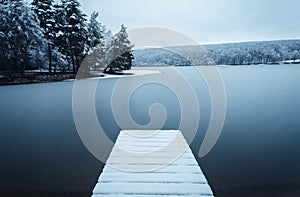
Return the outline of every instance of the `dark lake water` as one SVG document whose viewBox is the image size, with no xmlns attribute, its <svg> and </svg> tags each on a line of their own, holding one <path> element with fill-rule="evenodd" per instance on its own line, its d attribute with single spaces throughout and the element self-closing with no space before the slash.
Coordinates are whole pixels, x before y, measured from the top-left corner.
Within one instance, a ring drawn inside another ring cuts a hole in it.
<svg viewBox="0 0 300 197">
<path fill-rule="evenodd" d="M 191 148 L 214 190 L 250 187 L 272 187 L 290 185 L 300 185 L 300 65 L 285 65 L 267 66 L 259 65 L 257 66 L 245 66 L 219 67 L 226 91 L 227 99 L 226 117 L 222 133 L 213 149 L 203 158 L 198 157 L 198 152 L 208 127 L 211 116 L 211 99 L 207 85 L 199 73 L 192 67 L 180 67 L 176 70 L 183 75 L 197 95 L 200 117 L 196 135 L 191 144 Z M 74 82 L 60 82 L 57 83 L 9 86 L 0 87 L 0 176 L 0 190 L 27 190 L 77 192 L 86 192 L 91 191 L 104 165 L 90 154 L 81 141 L 76 130 L 72 112 L 72 94 Z M 148 113 L 149 107 L 154 103 L 158 103 L 164 106 L 167 116 L 162 129 L 179 129 L 181 115 L 180 100 L 173 91 L 161 84 L 153 82 L 145 84 L 135 90 L 129 100 L 129 107 L 132 118 L 137 124 L 146 125 L 151 119 Z M 110 139 L 115 140 L 121 128 L 117 123 L 112 112 L 111 101 L 113 91 L 118 79 L 102 79 L 98 84 L 95 94 L 95 108 L 99 122 Z M 137 76 L 124 78 L 129 89 L 135 85 L 137 78 L 142 79 L 147 76 Z M 169 76 L 176 84 L 181 82 L 175 77 Z M 166 73 L 156 74 L 163 78 Z M 125 98 L 119 97 L 115 103 Z M 131 124 L 128 128 L 135 129 Z M 187 135 L 188 130 L 182 132 Z"/>
</svg>

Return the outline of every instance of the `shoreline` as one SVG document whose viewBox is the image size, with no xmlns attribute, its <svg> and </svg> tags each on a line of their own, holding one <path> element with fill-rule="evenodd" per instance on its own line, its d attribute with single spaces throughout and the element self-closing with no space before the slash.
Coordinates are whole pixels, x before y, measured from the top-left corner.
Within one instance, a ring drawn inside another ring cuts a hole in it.
<svg viewBox="0 0 300 197">
<path fill-rule="evenodd" d="M 58 82 L 71 81 L 79 80 L 81 78 L 78 78 L 77 74 L 71 73 L 59 73 L 37 72 L 33 72 L 31 73 L 25 73 L 24 75 L 12 73 L 6 74 L 0 74 L 0 86 L 19 85 L 33 84 L 44 83 Z M 125 71 L 121 74 L 106 74 L 100 73 L 93 75 L 92 74 L 85 77 L 82 79 L 104 79 L 115 78 L 126 77 L 139 76 L 151 74 L 158 74 L 162 72 L 158 71 L 152 70 L 147 70 L 147 68 L 140 69 L 138 68 L 134 68 L 134 69 L 126 71 Z"/>
<path fill-rule="evenodd" d="M 44 72 L 27 72 L 22 75 L 18 73 L 0 73 L 0 86 L 17 85 L 35 84 L 42 83 L 60 82 L 69 81 L 74 81 L 80 79 L 80 75 L 75 74 L 70 72 L 68 73 L 62 73 L 58 72 L 54 73 Z M 151 74 L 156 74 L 161 73 L 160 69 L 164 67 L 134 67 L 130 70 L 126 70 L 121 73 L 111 74 L 104 74 L 99 72 L 95 72 L 92 74 L 82 77 L 82 79 L 104 79 L 115 78 L 126 77 L 139 76 Z M 220 67 L 232 67 L 243 66 L 247 67 L 252 66 L 268 66 L 273 67 L 271 66 L 294 65 L 298 64 L 273 64 L 275 65 L 267 64 L 259 64 L 255 65 L 213 65 Z M 210 66 L 208 65 L 202 65 L 205 66 Z"/>
<path fill-rule="evenodd" d="M 30 72 L 23 75 L 22 75 L 18 73 L 4 73 L 0 74 L 0 86 L 17 85 L 33 84 L 42 83 L 58 82 L 73 79 L 77 76 L 73 73 L 58 73 L 38 72 Z"/>
</svg>

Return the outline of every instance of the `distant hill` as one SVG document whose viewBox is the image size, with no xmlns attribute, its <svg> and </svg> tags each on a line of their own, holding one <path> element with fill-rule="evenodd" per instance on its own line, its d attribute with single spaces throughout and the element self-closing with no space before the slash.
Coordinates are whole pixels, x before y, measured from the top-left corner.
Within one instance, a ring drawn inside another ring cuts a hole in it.
<svg viewBox="0 0 300 197">
<path fill-rule="evenodd" d="M 299 63 L 300 55 L 300 40 L 280 40 L 276 41 L 247 42 L 239 43 L 216 44 L 199 46 L 187 46 L 169 47 L 157 49 L 143 49 L 134 51 L 135 59 L 133 63 L 134 66 L 161 65 L 179 66 L 198 65 L 210 65 L 214 64 L 221 65 L 240 65 L 263 64 L 275 64 L 284 62 L 288 63 L 292 63 L 294 62 Z"/>
<path fill-rule="evenodd" d="M 175 52 L 176 51 L 169 50 L 165 48 L 148 48 L 150 49 L 136 50 L 134 51 L 134 55 L 133 66 L 141 66 L 145 67 L 150 66 L 166 66 L 170 65 L 179 66 L 190 66 L 191 62 L 181 55 Z"/>
</svg>

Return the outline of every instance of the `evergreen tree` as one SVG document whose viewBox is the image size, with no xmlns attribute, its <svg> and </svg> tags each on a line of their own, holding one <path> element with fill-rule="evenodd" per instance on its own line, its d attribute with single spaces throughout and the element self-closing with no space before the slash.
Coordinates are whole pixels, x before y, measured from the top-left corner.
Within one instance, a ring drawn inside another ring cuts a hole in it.
<svg viewBox="0 0 300 197">
<path fill-rule="evenodd" d="M 132 50 L 133 46 L 129 40 L 128 35 L 126 31 L 126 27 L 122 25 L 120 30 L 116 35 L 112 37 L 110 46 L 109 47 L 106 54 L 107 58 L 106 62 L 108 62 L 109 63 L 104 70 L 104 73 L 114 73 L 117 71 L 128 70 L 131 68 L 132 64 L 133 57 Z"/>
<path fill-rule="evenodd" d="M 25 4 L 20 0 L 16 0 L 12 1 L 9 1 L 5 4 L 1 4 L 0 21 L 1 42 L 1 46 L 4 50 L 1 54 L 2 58 L 0 59 L 5 59 L 5 69 L 12 71 L 19 72 L 23 74 L 26 68 L 29 66 L 30 60 L 34 58 L 35 51 L 41 50 L 44 45 L 46 41 L 43 37 L 43 30 L 39 27 L 39 22 L 35 14 L 29 6 Z"/>
<path fill-rule="evenodd" d="M 103 27 L 97 20 L 98 15 L 99 17 L 99 13 L 97 12 L 93 12 L 91 16 L 87 26 L 88 34 L 88 44 L 90 49 L 94 48 L 95 47 L 99 44 L 103 45 L 104 47 L 104 40 L 103 42 L 104 36 L 103 37 L 104 32 Z"/>
<path fill-rule="evenodd" d="M 53 5 L 53 0 L 33 0 L 32 4 L 33 8 L 39 19 L 41 28 L 43 28 L 45 37 L 48 41 L 48 57 L 49 63 L 48 68 L 49 66 L 49 72 L 51 72 L 53 67 L 52 62 L 52 56 L 54 45 L 54 40 L 56 36 L 55 28 L 55 24 L 56 22 L 54 17 L 55 13 Z"/>
<path fill-rule="evenodd" d="M 1 1 L 0 8 L 0 50 L 0 70 L 5 71 L 9 69 L 7 66 L 8 66 L 7 58 L 6 55 L 8 47 L 8 39 L 6 33 L 6 26 L 8 23 L 8 16 L 6 11 L 4 10 L 8 8 L 5 5 L 7 4 L 3 2 L 5 1 Z"/>
<path fill-rule="evenodd" d="M 73 71 L 73 73 L 77 71 L 86 54 L 88 50 L 87 39 L 86 20 L 85 16 L 80 9 L 80 3 L 76 0 L 62 0 L 62 6 L 65 11 L 64 35 L 66 38 L 65 42 L 67 47 L 66 55 L 70 57 L 72 65 Z"/>
<path fill-rule="evenodd" d="M 104 64 L 105 58 L 105 54 L 106 50 L 105 45 L 105 41 L 103 36 L 104 30 L 104 26 L 100 24 L 97 20 L 97 18 L 99 14 L 97 12 L 93 12 L 91 16 L 87 26 L 88 34 L 88 43 L 89 51 L 84 63 L 84 68 L 81 69 L 82 72 L 88 73 L 90 69 L 94 69 L 99 66 Z"/>
<path fill-rule="evenodd" d="M 64 32 L 65 32 L 66 16 L 66 12 L 62 4 L 54 4 L 54 9 L 55 13 L 54 18 L 55 20 L 54 31 L 56 35 L 53 41 L 55 46 L 55 52 L 57 53 L 55 56 L 57 63 L 62 71 L 71 70 L 70 63 L 66 60 L 71 58 L 68 56 L 69 52 L 69 51 L 67 43 L 67 37 Z"/>
</svg>

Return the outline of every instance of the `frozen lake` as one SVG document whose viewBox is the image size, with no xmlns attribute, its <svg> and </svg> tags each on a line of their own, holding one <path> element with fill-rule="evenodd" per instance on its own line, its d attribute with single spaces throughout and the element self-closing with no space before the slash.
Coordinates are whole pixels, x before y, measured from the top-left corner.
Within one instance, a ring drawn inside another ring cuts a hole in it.
<svg viewBox="0 0 300 197">
<path fill-rule="evenodd" d="M 234 188 L 255 187 L 275 187 L 279 185 L 286 188 L 290 185 L 300 185 L 300 93 L 300 65 L 280 65 L 268 66 L 258 65 L 256 66 L 228 66 L 220 67 L 220 71 L 223 78 L 227 96 L 227 111 L 225 124 L 218 142 L 206 157 L 197 159 L 211 186 L 215 190 Z M 0 190 L 26 190 L 87 192 L 91 191 L 95 184 L 103 165 L 88 152 L 77 134 L 72 112 L 72 92 L 74 82 L 60 82 L 57 83 L 9 86 L 0 86 L 0 132 Z M 136 90 L 130 100 L 130 111 L 133 119 L 139 124 L 146 124 L 150 121 L 147 110 L 152 103 L 159 103 L 164 106 L 168 114 L 163 129 L 178 129 L 181 113 L 178 100 L 173 92 L 160 84 L 154 83 L 144 85 Z M 196 93 L 201 115 L 198 132 L 191 145 L 192 152 L 197 156 L 211 117 L 211 107 L 209 91 L 201 76 L 191 67 L 178 67 L 178 71 L 186 77 Z M 111 108 L 111 101 L 112 91 L 118 78 L 102 79 L 97 88 L 95 106 L 99 121 L 109 137 L 114 141 L 119 133 L 120 129 L 114 118 Z M 126 81 L 134 84 L 135 77 L 127 77 Z"/>
</svg>

